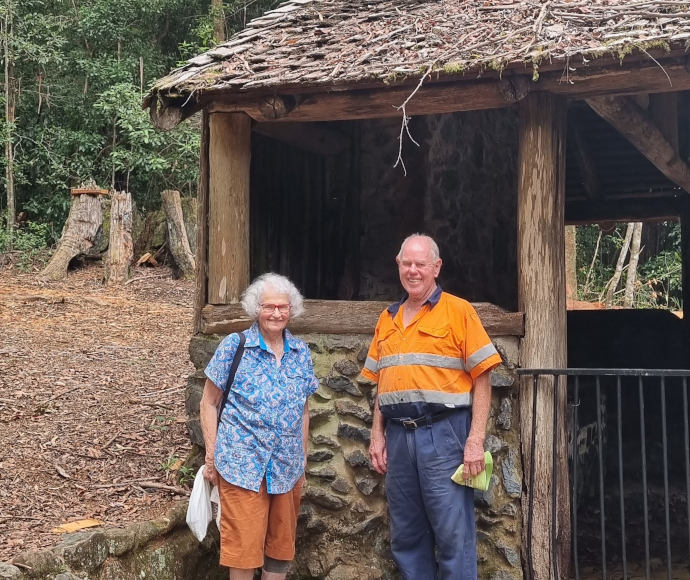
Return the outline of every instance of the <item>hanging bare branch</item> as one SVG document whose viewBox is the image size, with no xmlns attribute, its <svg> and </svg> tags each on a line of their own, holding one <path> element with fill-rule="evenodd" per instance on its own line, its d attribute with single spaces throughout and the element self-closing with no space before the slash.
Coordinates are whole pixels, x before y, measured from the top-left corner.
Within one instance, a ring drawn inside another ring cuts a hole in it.
<svg viewBox="0 0 690 580">
<path fill-rule="evenodd" d="M 433 69 L 434 63 L 431 63 L 427 68 L 426 72 L 423 74 L 414 90 L 398 108 L 396 109 L 402 112 L 402 116 L 401 127 L 398 139 L 399 143 L 398 155 L 395 163 L 393 167 L 395 168 L 400 164 L 403 170 L 405 177 L 406 175 L 406 169 L 402 155 L 404 134 L 406 133 L 412 143 L 419 148 L 419 144 L 412 136 L 409 129 L 409 122 L 412 118 L 407 115 L 406 106 L 421 88 L 424 82 L 430 75 Z"/>
</svg>

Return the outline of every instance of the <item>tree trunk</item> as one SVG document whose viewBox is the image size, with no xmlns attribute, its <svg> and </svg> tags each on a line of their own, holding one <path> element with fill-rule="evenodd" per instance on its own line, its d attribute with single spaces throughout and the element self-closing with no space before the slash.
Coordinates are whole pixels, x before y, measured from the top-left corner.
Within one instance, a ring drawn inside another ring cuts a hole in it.
<svg viewBox="0 0 690 580">
<path fill-rule="evenodd" d="M 9 244 L 9 251 L 13 250 L 13 239 L 16 213 L 14 179 L 14 153 L 13 140 L 15 113 L 14 64 L 12 59 L 11 50 L 13 27 L 13 2 L 9 0 L 6 7 L 3 30 L 4 60 L 4 85 L 6 140 L 5 145 L 5 169 L 7 200 L 7 228 Z"/>
<path fill-rule="evenodd" d="M 72 195 L 72 201 L 69 214 L 58 246 L 50 261 L 40 275 L 43 279 L 57 280 L 66 276 L 69 263 L 74 257 L 86 253 L 94 244 L 98 231 L 102 224 L 103 218 L 103 210 L 99 196 L 86 194 Z"/>
<path fill-rule="evenodd" d="M 129 268 L 133 258 L 132 225 L 133 221 L 131 193 L 123 192 L 113 192 L 110 213 L 110 226 L 109 247 L 106 261 L 105 280 L 106 285 L 119 285 L 125 283 L 129 277 Z"/>
<path fill-rule="evenodd" d="M 165 190 L 161 192 L 163 203 L 163 207 L 166 215 L 169 247 L 170 251 L 181 274 L 185 278 L 193 279 L 195 274 L 195 259 L 191 251 L 185 227 L 180 198 L 180 193 L 175 190 Z"/>
<path fill-rule="evenodd" d="M 634 224 L 631 222 L 627 224 L 625 237 L 623 243 L 617 262 L 614 274 L 608 284 L 606 291 L 606 296 L 604 302 L 607 309 L 611 306 L 616 288 L 620 280 L 630 244 L 633 232 Z"/>
<path fill-rule="evenodd" d="M 214 34 L 213 35 L 213 39 L 216 44 L 219 44 L 225 41 L 225 18 L 224 13 L 223 0 L 212 0 L 211 5 L 213 25 Z"/>
<path fill-rule="evenodd" d="M 626 280 L 626 286 L 624 300 L 624 307 L 629 308 L 633 308 L 634 298 L 634 294 L 641 243 L 642 227 L 642 222 L 635 222 L 634 226 L 630 251 L 630 256 Z"/>
<path fill-rule="evenodd" d="M 532 93 L 520 102 L 520 112 L 518 178 L 518 279 L 519 307 L 525 314 L 525 333 L 520 345 L 520 366 L 526 368 L 564 368 L 567 362 L 564 235 L 566 102 L 562 99 L 545 93 Z M 531 380 L 524 377 L 520 392 L 520 415 L 522 460 L 525 488 L 522 500 L 523 511 L 522 534 L 524 560 L 533 580 L 549 580 L 553 578 L 567 578 L 570 549 L 570 502 L 568 480 L 566 429 L 566 402 L 565 381 L 555 384 L 553 377 L 542 377 L 539 387 L 534 393 Z M 557 459 L 553 458 L 554 440 Z M 557 541 L 551 541 L 553 530 Z M 552 503 L 553 493 L 557 502 Z"/>
</svg>

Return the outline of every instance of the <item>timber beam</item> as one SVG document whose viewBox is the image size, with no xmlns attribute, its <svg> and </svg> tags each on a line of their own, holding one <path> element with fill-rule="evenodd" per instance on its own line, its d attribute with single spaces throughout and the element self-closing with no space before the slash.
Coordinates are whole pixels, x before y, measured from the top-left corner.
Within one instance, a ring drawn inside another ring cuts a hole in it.
<svg viewBox="0 0 690 580">
<path fill-rule="evenodd" d="M 690 193 L 690 167 L 680 158 L 674 145 L 670 143 L 648 113 L 643 109 L 631 98 L 606 96 L 591 98 L 586 101 L 592 109 L 610 124 L 671 181 Z"/>
<path fill-rule="evenodd" d="M 313 300 L 305 300 L 305 314 L 290 321 L 289 326 L 291 332 L 299 334 L 317 333 L 332 334 L 373 334 L 379 316 L 383 310 L 389 306 L 389 302 L 372 301 Z M 250 326 L 252 322 L 238 302 L 224 305 L 206 305 L 202 310 L 200 332 L 206 334 L 227 334 L 244 330 Z M 522 336 L 524 332 L 524 315 L 519 312 L 509 312 L 491 303 L 473 303 L 475 308 L 488 334 L 493 337 L 500 336 Z"/>
</svg>

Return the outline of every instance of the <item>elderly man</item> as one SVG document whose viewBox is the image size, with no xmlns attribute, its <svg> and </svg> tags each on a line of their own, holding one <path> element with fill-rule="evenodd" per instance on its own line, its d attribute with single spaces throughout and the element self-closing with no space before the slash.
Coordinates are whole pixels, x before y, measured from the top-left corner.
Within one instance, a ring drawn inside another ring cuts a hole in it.
<svg viewBox="0 0 690 580">
<path fill-rule="evenodd" d="M 391 546 L 394 558 L 403 577 L 408 580 L 464 580 L 477 578 L 477 567 L 473 488 L 453 483 L 451 476 L 462 462 L 468 477 L 484 470 L 484 441 L 491 396 L 489 373 L 501 360 L 473 308 L 467 301 L 442 291 L 436 281 L 442 264 L 437 244 L 429 236 L 414 234 L 405 239 L 396 260 L 405 294 L 400 302 L 392 304 L 380 315 L 362 376 L 378 384 L 369 452 L 374 469 L 385 476 L 391 527 Z"/>
</svg>

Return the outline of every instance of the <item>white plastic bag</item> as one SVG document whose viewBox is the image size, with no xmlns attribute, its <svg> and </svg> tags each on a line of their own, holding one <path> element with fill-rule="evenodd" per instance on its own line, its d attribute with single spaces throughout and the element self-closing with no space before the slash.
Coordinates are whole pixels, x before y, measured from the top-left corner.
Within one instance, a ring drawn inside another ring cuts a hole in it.
<svg viewBox="0 0 690 580">
<path fill-rule="evenodd" d="M 217 488 L 209 483 L 203 476 L 204 466 L 201 467 L 196 474 L 186 516 L 186 521 L 190 529 L 196 538 L 201 542 L 206 536 L 208 525 L 213 517 L 213 512 L 212 503 L 216 503 L 218 507 L 216 519 L 216 524 L 220 529 L 220 507 L 219 496 Z"/>
</svg>

